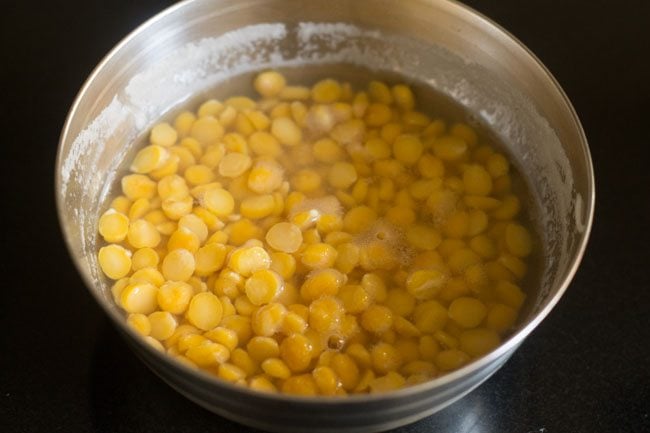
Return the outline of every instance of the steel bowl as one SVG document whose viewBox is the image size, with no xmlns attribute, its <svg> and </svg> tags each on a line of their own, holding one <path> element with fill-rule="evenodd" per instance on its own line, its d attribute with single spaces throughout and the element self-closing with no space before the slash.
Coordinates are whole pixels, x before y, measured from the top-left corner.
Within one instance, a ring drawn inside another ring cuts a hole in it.
<svg viewBox="0 0 650 433">
<path fill-rule="evenodd" d="M 553 76 L 529 50 L 498 25 L 460 3 L 442 0 L 188 0 L 169 8 L 135 30 L 104 58 L 82 87 L 70 111 L 61 135 L 56 168 L 56 196 L 60 220 L 70 253 L 89 290 L 142 360 L 167 383 L 191 400 L 220 415 L 248 425 L 280 432 L 371 432 L 397 427 L 433 414 L 473 390 L 500 368 L 561 298 L 576 270 L 584 252 L 592 223 L 595 196 L 593 168 L 586 139 L 575 111 Z M 296 79 L 319 74 L 358 77 L 360 69 L 395 74 L 430 88 L 461 106 L 502 141 L 529 185 L 533 213 L 543 247 L 539 274 L 529 288 L 527 303 L 515 332 L 494 351 L 456 371 L 426 383 L 382 395 L 351 396 L 344 398 L 305 398 L 254 392 L 190 369 L 146 345 L 125 324 L 123 313 L 113 304 L 108 283 L 100 274 L 96 257 L 99 240 L 96 231 L 97 219 L 126 158 L 131 156 L 142 133 L 156 121 L 218 86 L 232 82 L 231 93 L 238 92 L 238 78 L 269 67 L 288 68 Z"/>
</svg>

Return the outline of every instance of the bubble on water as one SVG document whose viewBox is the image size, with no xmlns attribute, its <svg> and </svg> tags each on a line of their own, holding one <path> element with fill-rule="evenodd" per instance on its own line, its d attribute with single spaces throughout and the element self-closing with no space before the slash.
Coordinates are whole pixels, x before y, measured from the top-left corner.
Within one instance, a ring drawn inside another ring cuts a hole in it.
<svg viewBox="0 0 650 433">
<path fill-rule="evenodd" d="M 379 242 L 386 246 L 388 251 L 392 253 L 401 266 L 409 266 L 415 254 L 414 250 L 407 244 L 405 233 L 403 229 L 391 223 L 384 219 L 378 219 L 365 231 L 359 234 L 355 237 L 354 242 L 361 248 L 370 246 Z"/>
<path fill-rule="evenodd" d="M 342 216 L 343 212 L 343 207 L 338 199 L 335 196 L 330 195 L 319 198 L 307 199 L 294 206 L 289 217 L 292 217 L 301 212 L 309 211 L 310 212 L 314 211 L 321 215 L 331 214 L 334 215 Z"/>
<path fill-rule="evenodd" d="M 330 350 L 339 351 L 345 346 L 345 338 L 342 336 L 338 334 L 331 334 L 327 339 L 327 346 Z"/>
</svg>

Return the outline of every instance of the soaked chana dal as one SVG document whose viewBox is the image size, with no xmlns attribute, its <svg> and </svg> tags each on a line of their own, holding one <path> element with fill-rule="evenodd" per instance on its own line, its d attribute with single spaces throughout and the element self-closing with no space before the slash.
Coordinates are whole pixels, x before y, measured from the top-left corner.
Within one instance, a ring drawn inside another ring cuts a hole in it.
<svg viewBox="0 0 650 433">
<path fill-rule="evenodd" d="M 431 118 L 418 110 L 410 86 L 371 81 L 363 92 L 330 78 L 308 87 L 288 85 L 282 74 L 270 70 L 256 76 L 253 85 L 261 99 L 240 96 L 203 102 L 196 112 L 182 112 L 172 124 L 159 123 L 150 130 L 149 144 L 138 152 L 121 182 L 121 192 L 100 219 L 98 229 L 107 244 L 98 251 L 98 262 L 104 274 L 115 282 L 111 289 L 116 303 L 126 312 L 126 323 L 154 347 L 190 367 L 200 369 L 223 380 L 262 391 L 327 396 L 390 391 L 439 377 L 468 363 L 497 347 L 516 321 L 526 295 L 520 287 L 534 243 L 520 213 L 523 200 L 513 192 L 511 168 L 507 156 L 481 140 L 470 125 Z"/>
</svg>

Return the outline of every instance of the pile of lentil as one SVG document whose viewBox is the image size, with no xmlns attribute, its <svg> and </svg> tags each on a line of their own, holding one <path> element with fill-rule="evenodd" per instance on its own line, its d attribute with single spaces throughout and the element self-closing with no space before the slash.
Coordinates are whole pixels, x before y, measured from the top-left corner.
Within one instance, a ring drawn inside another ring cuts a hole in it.
<svg viewBox="0 0 650 433">
<path fill-rule="evenodd" d="M 261 391 L 308 395 L 340 396 L 352 393 L 384 392 L 427 381 L 460 367 L 496 348 L 515 323 L 525 297 L 520 287 L 533 246 L 530 231 L 521 223 L 521 199 L 512 190 L 513 173 L 507 158 L 465 123 L 450 123 L 419 112 L 410 86 L 371 81 L 363 91 L 354 91 L 349 84 L 326 78 L 309 87 L 288 85 L 280 72 L 264 71 L 252 83 L 261 99 L 237 96 L 222 101 L 208 100 L 194 112 L 184 111 L 171 123 L 159 123 L 150 130 L 149 143 L 137 153 L 121 183 L 121 192 L 99 219 L 98 230 L 106 244 L 98 250 L 98 264 L 112 283 L 114 301 L 126 312 L 126 321 L 146 342 L 191 368 L 197 368 L 224 380 Z"/>
</svg>

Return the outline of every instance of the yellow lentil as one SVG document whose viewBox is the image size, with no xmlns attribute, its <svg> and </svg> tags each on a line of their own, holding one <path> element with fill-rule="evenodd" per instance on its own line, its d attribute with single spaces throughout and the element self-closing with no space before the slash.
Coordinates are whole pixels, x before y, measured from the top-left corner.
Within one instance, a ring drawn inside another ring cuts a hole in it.
<svg viewBox="0 0 650 433">
<path fill-rule="evenodd" d="M 230 353 L 226 347 L 220 344 L 207 341 L 189 348 L 185 355 L 188 358 L 200 367 L 207 367 L 216 364 L 221 364 L 227 361 L 230 357 Z"/>
<path fill-rule="evenodd" d="M 189 280 L 195 270 L 195 259 L 193 254 L 189 251 L 185 249 L 177 249 L 168 253 L 163 260 L 162 267 L 162 272 L 166 279 L 176 281 L 185 281 Z"/>
<path fill-rule="evenodd" d="M 249 276 L 254 272 L 270 268 L 271 260 L 269 254 L 262 247 L 256 246 L 252 247 L 243 247 L 236 250 L 231 254 L 228 263 L 229 267 L 243 276 Z"/>
<path fill-rule="evenodd" d="M 371 349 L 371 360 L 373 368 L 377 373 L 384 374 L 398 369 L 403 361 L 402 356 L 395 347 L 387 343 L 378 343 Z"/>
<path fill-rule="evenodd" d="M 361 313 L 370 306 L 371 300 L 369 295 L 361 285 L 349 285 L 341 288 L 338 294 L 338 296 L 341 300 L 346 311 L 353 314 Z"/>
<path fill-rule="evenodd" d="M 130 170 L 135 173 L 145 174 L 161 168 L 167 161 L 170 155 L 168 150 L 162 146 L 154 144 L 143 148 L 136 155 L 133 162 L 130 167 Z"/>
<path fill-rule="evenodd" d="M 271 132 L 275 138 L 276 138 L 283 144 L 289 146 L 297 146 L 302 140 L 302 132 L 298 125 L 291 119 L 287 117 L 278 117 L 272 121 L 271 128 Z"/>
<path fill-rule="evenodd" d="M 155 125 L 152 129 L 150 135 L 150 142 L 156 145 L 167 146 L 172 146 L 176 141 L 178 135 L 176 130 L 172 126 L 167 123 L 162 123 Z"/>
<path fill-rule="evenodd" d="M 228 363 L 221 363 L 218 368 L 218 377 L 229 382 L 236 382 L 245 379 L 246 374 L 243 370 L 236 366 L 232 364 Z"/>
<path fill-rule="evenodd" d="M 254 89 L 262 96 L 268 98 L 275 97 L 282 91 L 286 84 L 286 81 L 283 75 L 275 71 L 266 71 L 257 75 L 254 81 Z"/>
<path fill-rule="evenodd" d="M 532 242 L 531 237 L 526 228 L 519 224 L 511 223 L 506 226 L 505 235 L 505 243 L 509 251 L 514 255 L 520 257 L 524 257 L 530 254 L 532 250 Z"/>
<path fill-rule="evenodd" d="M 310 301 L 318 298 L 322 296 L 332 295 L 336 295 L 339 289 L 345 281 L 345 276 L 339 271 L 332 269 L 325 269 L 315 271 L 309 274 L 303 283 L 300 289 L 300 293 L 303 299 Z"/>
<path fill-rule="evenodd" d="M 213 99 L 209 99 L 198 107 L 197 113 L 198 117 L 211 116 L 216 116 L 220 114 L 224 109 L 224 104 L 217 100 Z M 195 120 L 196 116 L 192 119 Z"/>
<path fill-rule="evenodd" d="M 284 283 L 282 277 L 273 271 L 264 269 L 255 272 L 249 277 L 245 284 L 245 289 L 246 295 L 251 303 L 258 306 L 269 303 L 277 297 L 283 289 Z"/>
<path fill-rule="evenodd" d="M 194 295 L 190 302 L 186 315 L 189 322 L 196 327 L 203 330 L 209 330 L 219 325 L 223 314 L 223 308 L 221 302 L 218 297 L 208 292 L 205 292 Z"/>
<path fill-rule="evenodd" d="M 433 228 L 420 224 L 411 226 L 407 229 L 406 236 L 409 243 L 414 247 L 423 250 L 435 250 L 441 242 L 441 235 Z"/>
<path fill-rule="evenodd" d="M 271 392 L 269 393 L 277 392 L 277 388 L 268 378 L 261 376 L 257 376 L 250 379 L 247 385 L 252 389 L 263 392 Z"/>
<path fill-rule="evenodd" d="M 333 266 L 337 258 L 338 253 L 335 247 L 328 244 L 319 242 L 308 245 L 302 252 L 301 257 L 301 263 L 311 269 L 320 269 L 329 268 Z"/>
<path fill-rule="evenodd" d="M 193 288 L 187 283 L 179 281 L 166 281 L 159 289 L 157 293 L 157 302 L 161 309 L 170 313 L 179 315 L 185 312 L 194 293 Z"/>
<path fill-rule="evenodd" d="M 217 243 L 210 243 L 198 249 L 195 254 L 195 274 L 198 276 L 209 276 L 221 269 L 226 259 L 227 249 L 224 245 Z"/>
<path fill-rule="evenodd" d="M 235 152 L 227 154 L 220 160 L 218 170 L 220 175 L 226 178 L 234 178 L 240 176 L 250 168 L 252 164 L 252 160 L 250 156 L 240 153 Z"/>
<path fill-rule="evenodd" d="M 298 395 L 305 396 L 316 396 L 318 391 L 314 380 L 311 375 L 307 374 L 301 374 L 303 375 L 293 376 L 284 381 L 282 385 L 282 392 L 288 394 Z"/>
<path fill-rule="evenodd" d="M 335 395 L 340 386 L 340 382 L 338 377 L 332 368 L 325 366 L 319 366 L 312 371 L 312 375 L 316 384 L 321 395 Z"/>
<path fill-rule="evenodd" d="M 98 255 L 98 262 L 101 269 L 105 275 L 114 280 L 120 279 L 126 276 L 130 272 L 132 263 L 131 260 L 131 252 L 119 245 L 115 244 L 110 244 L 110 245 L 100 248 Z"/>
<path fill-rule="evenodd" d="M 479 357 L 489 352 L 498 346 L 500 342 L 500 338 L 496 331 L 483 328 L 474 329 L 465 331 L 459 336 L 460 345 L 460 349 L 472 357 Z"/>
<path fill-rule="evenodd" d="M 487 315 L 486 324 L 488 328 L 500 333 L 502 333 L 510 329 L 514 324 L 517 317 L 517 310 L 507 305 L 497 303 L 490 308 Z"/>
<path fill-rule="evenodd" d="M 309 326 L 317 332 L 322 334 L 336 330 L 340 325 L 344 312 L 341 302 L 337 298 L 330 296 L 323 296 L 313 301 L 312 301 L 309 307 Z"/>
<path fill-rule="evenodd" d="M 172 336 L 177 326 L 177 320 L 172 313 L 165 311 L 157 311 L 150 314 L 148 317 L 150 325 L 150 336 L 158 340 L 162 341 Z"/>
<path fill-rule="evenodd" d="M 311 97 L 315 102 L 320 103 L 329 103 L 334 102 L 340 99 L 342 91 L 341 86 L 338 82 L 332 79 L 325 79 L 316 83 L 312 88 L 311 93 Z"/>
<path fill-rule="evenodd" d="M 141 269 L 133 273 L 129 279 L 129 283 L 143 282 L 147 282 L 152 284 L 157 287 L 161 286 L 165 281 L 164 276 L 155 268 L 150 267 Z"/>
<path fill-rule="evenodd" d="M 413 313 L 414 323 L 419 330 L 424 333 L 432 333 L 443 328 L 447 321 L 448 314 L 446 309 L 437 301 L 433 300 L 427 301 L 417 305 Z"/>
<path fill-rule="evenodd" d="M 499 281 L 496 285 L 495 290 L 498 297 L 500 301 L 509 306 L 513 308 L 518 309 L 522 306 L 525 298 L 525 295 L 521 289 L 516 285 L 510 282 L 506 281 Z"/>
<path fill-rule="evenodd" d="M 442 289 L 446 282 L 446 276 L 441 272 L 437 270 L 419 270 L 410 274 L 406 281 L 406 285 L 407 291 L 417 299 L 430 299 L 433 297 Z"/>
<path fill-rule="evenodd" d="M 130 313 L 134 313 L 149 314 L 155 311 L 157 307 L 157 302 L 156 298 L 158 289 L 152 284 L 145 282 L 138 282 L 127 285 L 122 291 L 120 295 L 120 304 L 124 310 Z"/>
<path fill-rule="evenodd" d="M 272 358 L 278 358 L 280 354 L 280 349 L 276 340 L 270 337 L 255 336 L 247 343 L 246 348 L 252 359 L 258 362 L 262 362 L 267 359 Z"/>
<path fill-rule="evenodd" d="M 267 194 L 276 190 L 281 186 L 283 179 L 283 169 L 278 163 L 278 162 L 272 159 L 264 159 L 260 158 L 253 165 L 248 175 L 248 182 L 247 184 L 251 191 L 261 194 Z"/>
<path fill-rule="evenodd" d="M 454 300 L 449 307 L 449 317 L 464 328 L 473 328 L 479 325 L 483 320 L 487 314 L 487 310 L 484 304 L 480 300 L 469 297 L 461 297 Z"/>
<path fill-rule="evenodd" d="M 283 340 L 280 346 L 280 352 L 281 358 L 286 364 L 292 372 L 300 372 L 306 369 L 311 361 L 313 348 L 310 340 L 302 334 L 293 334 Z"/>
<path fill-rule="evenodd" d="M 224 129 L 219 120 L 209 115 L 206 115 L 196 120 L 192 125 L 190 132 L 191 137 L 203 144 L 210 144 L 220 139 L 224 133 Z"/>
<path fill-rule="evenodd" d="M 323 138 L 313 143 L 313 152 L 315 159 L 321 162 L 326 163 L 334 163 L 341 160 L 345 158 L 344 149 L 335 141 L 329 138 Z"/>
<path fill-rule="evenodd" d="M 447 371 L 456 369 L 464 365 L 469 362 L 470 358 L 466 353 L 460 350 L 456 349 L 449 349 L 441 351 L 437 354 L 435 359 L 435 363 L 438 368 L 443 371 Z"/>
<path fill-rule="evenodd" d="M 339 378 L 341 385 L 345 390 L 350 391 L 357 386 L 360 378 L 359 368 L 353 358 L 349 354 L 336 353 L 332 358 L 331 363 L 331 367 L 334 372 Z"/>
<path fill-rule="evenodd" d="M 417 162 L 423 151 L 423 147 L 422 143 L 417 136 L 404 134 L 397 137 L 394 142 L 392 150 L 397 160 L 407 165 L 412 165 Z"/>
<path fill-rule="evenodd" d="M 258 308 L 255 312 L 251 320 L 252 331 L 253 330 L 255 334 L 262 336 L 272 336 L 281 329 L 285 317 L 287 312 L 286 308 L 283 304 L 277 303 L 270 303 Z"/>
<path fill-rule="evenodd" d="M 127 318 L 127 323 L 134 331 L 143 336 L 148 336 L 151 331 L 151 324 L 149 320 L 148 316 L 140 313 L 130 313 Z"/>
<path fill-rule="evenodd" d="M 361 316 L 361 324 L 363 328 L 372 333 L 381 334 L 387 331 L 392 327 L 393 317 L 392 311 L 387 307 L 379 305 L 373 305 L 366 309 Z"/>
<path fill-rule="evenodd" d="M 284 361 L 278 358 L 270 358 L 263 361 L 261 365 L 262 370 L 272 378 L 284 379 L 288 379 L 291 375 L 291 371 Z"/>
<path fill-rule="evenodd" d="M 109 209 L 100 217 L 98 225 L 99 232 L 107 243 L 117 243 L 122 241 L 127 237 L 129 226 L 129 218 L 125 215 L 116 211 L 113 209 Z"/>
<path fill-rule="evenodd" d="M 454 136 L 444 136 L 434 141 L 432 147 L 435 156 L 445 161 L 456 161 L 462 158 L 467 153 L 467 143 L 461 138 Z"/>
</svg>

